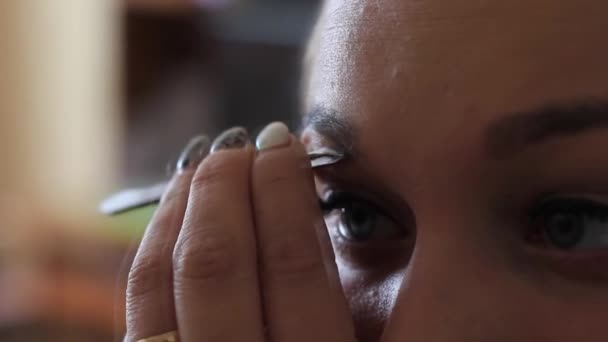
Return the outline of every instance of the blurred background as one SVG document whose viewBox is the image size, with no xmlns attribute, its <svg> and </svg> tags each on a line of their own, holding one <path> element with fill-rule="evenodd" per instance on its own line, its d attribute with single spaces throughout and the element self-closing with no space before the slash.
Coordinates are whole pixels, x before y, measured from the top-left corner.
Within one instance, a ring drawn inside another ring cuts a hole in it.
<svg viewBox="0 0 608 342">
<path fill-rule="evenodd" d="M 0 3 L 0 76 L 0 271 L 0 341 L 119 341 L 124 333 L 124 290 L 128 266 L 147 217 L 123 219 L 108 218 L 98 213 L 97 206 L 102 199 L 120 189 L 150 185 L 166 180 L 181 149 L 193 135 L 203 133 L 213 136 L 231 125 L 244 125 L 254 133 L 271 120 L 283 120 L 293 124 L 297 122 L 299 75 L 302 51 L 320 5 L 317 0 L 11 0 Z"/>
</svg>

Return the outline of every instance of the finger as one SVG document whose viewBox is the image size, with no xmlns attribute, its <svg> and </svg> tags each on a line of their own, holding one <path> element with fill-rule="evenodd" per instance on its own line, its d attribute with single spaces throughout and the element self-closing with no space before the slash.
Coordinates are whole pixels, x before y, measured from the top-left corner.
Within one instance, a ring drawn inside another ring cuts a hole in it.
<svg viewBox="0 0 608 342">
<path fill-rule="evenodd" d="M 263 332 L 256 265 L 255 239 L 250 200 L 250 170 L 254 149 L 249 145 L 243 148 L 244 138 L 235 139 L 232 135 L 245 135 L 244 129 L 233 129 L 223 134 L 214 144 L 213 153 L 200 165 L 193 179 L 187 211 L 174 253 L 174 286 L 179 332 L 182 341 L 243 341 L 262 342 Z"/>
<path fill-rule="evenodd" d="M 341 290 L 333 259 L 323 259 L 322 239 L 329 247 L 329 241 L 320 238 L 327 234 L 324 222 L 315 193 L 310 163 L 302 145 L 289 134 L 287 127 L 277 122 L 267 127 L 258 138 L 259 153 L 253 165 L 252 191 L 257 232 L 258 250 L 261 255 L 261 281 L 263 289 L 264 306 L 271 342 L 321 341 L 350 342 L 355 340 L 349 310 Z"/>
<path fill-rule="evenodd" d="M 185 149 L 178 163 L 178 171 L 169 184 L 160 205 L 147 228 L 129 273 L 127 289 L 127 341 L 136 341 L 140 339 L 165 333 L 176 329 L 176 324 L 173 295 L 172 276 L 172 254 L 176 240 L 182 225 L 191 183 L 195 168 L 208 152 L 210 144 L 209 139 L 203 135 L 193 139 Z"/>
</svg>

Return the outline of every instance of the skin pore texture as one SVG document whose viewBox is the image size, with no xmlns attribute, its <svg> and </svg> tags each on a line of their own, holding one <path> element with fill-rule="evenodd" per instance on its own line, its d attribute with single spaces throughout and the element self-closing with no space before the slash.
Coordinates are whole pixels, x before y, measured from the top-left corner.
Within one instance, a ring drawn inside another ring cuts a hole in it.
<svg viewBox="0 0 608 342">
<path fill-rule="evenodd" d="M 315 172 L 317 191 L 322 202 L 327 202 L 326 221 L 331 236 L 344 291 L 350 303 L 361 342 L 382 340 L 387 342 L 478 341 L 608 341 L 608 220 L 608 126 L 608 44 L 608 2 L 599 0 L 440 1 L 436 0 L 328 0 L 325 4 L 307 55 L 307 74 L 304 84 L 305 127 L 301 137 L 309 152 L 322 147 L 336 148 L 349 156 L 344 161 Z M 575 217 L 598 227 L 585 245 L 561 248 L 542 231 L 550 222 Z M 582 199 L 596 203 L 587 212 L 578 209 Z M 364 229 L 359 238 L 352 238 L 347 227 Z M 557 198 L 575 199 L 564 204 L 548 205 Z"/>
</svg>

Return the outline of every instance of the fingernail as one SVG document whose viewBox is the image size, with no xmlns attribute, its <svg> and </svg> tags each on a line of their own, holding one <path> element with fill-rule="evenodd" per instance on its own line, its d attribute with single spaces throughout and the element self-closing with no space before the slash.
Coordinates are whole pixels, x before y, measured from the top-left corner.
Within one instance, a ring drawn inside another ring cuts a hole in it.
<svg viewBox="0 0 608 342">
<path fill-rule="evenodd" d="M 181 172 L 191 167 L 196 167 L 206 156 L 209 152 L 210 141 L 208 137 L 204 135 L 200 135 L 193 138 L 186 146 L 182 152 L 178 160 L 176 167 L 177 171 Z"/>
<path fill-rule="evenodd" d="M 234 127 L 225 131 L 216 138 L 213 143 L 211 149 L 211 154 L 220 150 L 231 149 L 244 147 L 248 143 L 249 139 L 248 133 L 246 129 L 242 127 Z"/>
<path fill-rule="evenodd" d="M 289 145 L 291 139 L 288 127 L 284 123 L 280 122 L 273 122 L 267 126 L 261 131 L 256 140 L 256 146 L 259 151 L 267 150 L 273 148 Z"/>
</svg>

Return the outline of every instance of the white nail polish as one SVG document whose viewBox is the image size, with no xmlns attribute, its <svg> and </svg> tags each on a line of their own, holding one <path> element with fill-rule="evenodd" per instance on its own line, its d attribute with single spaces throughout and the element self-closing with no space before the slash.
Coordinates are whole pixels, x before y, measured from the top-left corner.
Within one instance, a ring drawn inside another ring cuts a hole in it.
<svg viewBox="0 0 608 342">
<path fill-rule="evenodd" d="M 273 122 L 267 126 L 261 131 L 256 140 L 256 146 L 259 151 L 261 151 L 269 149 L 288 145 L 290 143 L 291 139 L 288 127 L 284 123 L 280 122 Z"/>
</svg>

